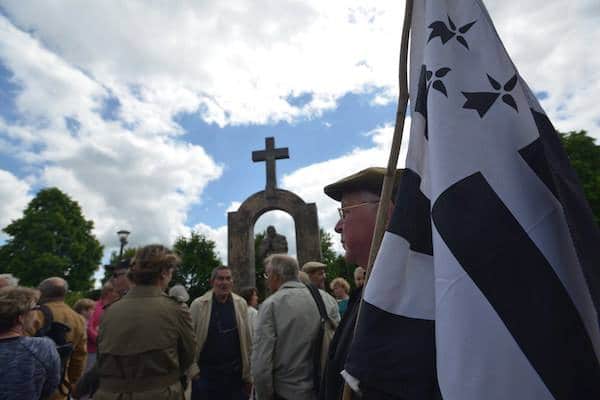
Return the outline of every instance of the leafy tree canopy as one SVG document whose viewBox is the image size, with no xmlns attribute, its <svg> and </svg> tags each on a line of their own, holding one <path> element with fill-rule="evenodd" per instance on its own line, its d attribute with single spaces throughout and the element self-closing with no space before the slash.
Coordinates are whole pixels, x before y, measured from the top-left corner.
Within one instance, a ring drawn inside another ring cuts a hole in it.
<svg viewBox="0 0 600 400">
<path fill-rule="evenodd" d="M 198 232 L 192 231 L 189 237 L 182 236 L 177 239 L 173 247 L 175 251 L 181 258 L 182 262 L 173 278 L 173 284 L 179 283 L 185 286 L 188 290 L 191 300 L 200 296 L 210 288 L 209 280 L 212 270 L 216 267 L 222 264 L 215 250 L 215 242 L 207 238 L 202 234 Z"/>
<path fill-rule="evenodd" d="M 565 134 L 561 133 L 560 138 L 572 165 L 578 176 L 597 223 L 600 223 L 600 146 L 595 144 L 595 139 L 587 135 L 587 131 L 572 131 Z"/>
<path fill-rule="evenodd" d="M 22 217 L 14 221 L 3 229 L 10 237 L 0 249 L 1 271 L 11 273 L 18 277 L 23 285 L 36 286 L 46 277 L 59 276 L 67 280 L 71 290 L 89 290 L 93 285 L 92 277 L 101 260 L 103 248 L 92 233 L 93 222 L 85 219 L 78 203 L 56 188 L 48 188 L 40 191 L 28 205 Z"/>
<path fill-rule="evenodd" d="M 329 290 L 329 284 L 334 278 L 341 277 L 347 280 L 353 289 L 354 285 L 353 273 L 356 266 L 355 264 L 347 263 L 343 255 L 336 254 L 333 248 L 333 240 L 330 234 L 320 227 L 320 239 L 322 258 L 322 262 L 327 265 L 327 271 L 326 269 L 327 279 L 326 277 L 327 290 Z"/>
</svg>

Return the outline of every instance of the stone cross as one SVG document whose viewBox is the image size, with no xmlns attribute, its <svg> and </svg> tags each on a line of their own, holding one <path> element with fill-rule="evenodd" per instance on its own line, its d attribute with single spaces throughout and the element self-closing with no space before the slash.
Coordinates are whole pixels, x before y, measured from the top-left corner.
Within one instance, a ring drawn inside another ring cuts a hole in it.
<svg viewBox="0 0 600 400">
<path fill-rule="evenodd" d="M 288 148 L 275 148 L 275 142 L 273 137 L 265 138 L 266 150 L 252 151 L 252 158 L 253 162 L 257 162 L 266 161 L 266 175 L 267 173 L 266 190 L 268 196 L 274 194 L 277 187 L 276 178 L 276 160 L 281 159 L 288 159 L 289 155 Z"/>
</svg>

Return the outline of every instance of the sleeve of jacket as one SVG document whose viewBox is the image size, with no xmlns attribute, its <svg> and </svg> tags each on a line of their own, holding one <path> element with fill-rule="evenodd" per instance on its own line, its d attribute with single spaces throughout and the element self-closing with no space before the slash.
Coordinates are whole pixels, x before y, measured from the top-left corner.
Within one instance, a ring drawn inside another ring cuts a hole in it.
<svg viewBox="0 0 600 400">
<path fill-rule="evenodd" d="M 323 299 L 326 306 L 326 310 L 329 318 L 334 322 L 336 327 L 339 323 L 341 319 L 339 311 L 339 307 L 335 298 L 326 292 L 320 289 L 320 293 Z"/>
<path fill-rule="evenodd" d="M 85 368 L 87 356 L 87 338 L 85 324 L 82 317 L 75 326 L 73 331 L 75 331 L 73 345 L 74 346 L 73 353 L 69 362 L 68 373 L 69 382 L 74 383 L 81 377 Z M 78 314 L 77 317 L 81 317 Z"/>
<path fill-rule="evenodd" d="M 186 307 L 182 306 L 178 306 L 179 320 L 179 331 L 180 329 L 178 344 L 178 354 L 181 371 L 183 375 L 187 369 L 191 366 L 195 359 L 196 347 L 196 342 L 190 314 Z"/>
<path fill-rule="evenodd" d="M 197 341 L 197 333 L 198 319 L 200 316 L 200 303 L 194 300 L 191 304 L 189 312 L 191 317 L 191 322 L 192 326 L 193 334 L 195 338 L 195 342 L 194 349 L 192 353 L 192 363 L 187 371 L 187 375 L 190 379 L 201 373 L 198 365 L 199 349 L 199 345 Z"/>
<path fill-rule="evenodd" d="M 261 307 L 257 316 L 257 328 L 253 340 L 253 348 L 251 366 L 254 382 L 257 400 L 272 400 L 274 394 L 273 381 L 273 362 L 274 352 L 277 341 L 277 337 L 275 327 L 273 303 L 266 301 Z"/>
<path fill-rule="evenodd" d="M 248 307 L 246 302 L 242 297 L 238 297 L 235 303 L 236 309 L 236 320 L 242 324 L 239 328 L 239 334 L 243 336 L 243 341 L 240 335 L 240 342 L 241 350 L 245 353 L 242 361 L 246 360 L 246 368 L 243 368 L 243 373 L 242 380 L 247 383 L 252 383 L 252 376 L 250 368 L 252 349 L 252 336 L 250 332 L 248 318 Z"/>
<path fill-rule="evenodd" d="M 45 348 L 43 354 L 40 358 L 47 360 L 44 364 L 46 368 L 47 375 L 42 390 L 42 399 L 52 394 L 59 385 L 61 380 L 61 365 L 59 356 L 54 343 L 49 339 L 44 339 Z"/>
</svg>

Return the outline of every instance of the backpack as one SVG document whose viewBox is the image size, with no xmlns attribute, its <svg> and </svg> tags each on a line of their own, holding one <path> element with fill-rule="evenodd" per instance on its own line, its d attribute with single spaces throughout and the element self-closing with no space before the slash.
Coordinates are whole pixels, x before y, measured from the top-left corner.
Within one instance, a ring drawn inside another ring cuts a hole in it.
<svg viewBox="0 0 600 400">
<path fill-rule="evenodd" d="M 54 341 L 58 353 L 60 358 L 61 370 L 61 382 L 59 385 L 58 389 L 62 395 L 68 396 L 70 391 L 70 386 L 66 379 L 67 368 L 67 364 L 73 352 L 73 343 L 66 341 L 66 335 L 71 329 L 68 325 L 54 320 L 51 310 L 46 305 L 40 305 L 40 310 L 44 316 L 44 324 L 35 334 L 36 337 L 47 337 Z M 65 387 L 67 388 L 67 393 L 63 392 Z"/>
<path fill-rule="evenodd" d="M 321 385 L 322 376 L 325 368 L 329 346 L 337 327 L 335 322 L 330 319 L 327 313 L 325 305 L 318 288 L 311 284 L 305 284 L 314 299 L 320 314 L 320 323 L 318 332 L 313 349 L 313 375 L 314 389 L 317 395 Z"/>
</svg>

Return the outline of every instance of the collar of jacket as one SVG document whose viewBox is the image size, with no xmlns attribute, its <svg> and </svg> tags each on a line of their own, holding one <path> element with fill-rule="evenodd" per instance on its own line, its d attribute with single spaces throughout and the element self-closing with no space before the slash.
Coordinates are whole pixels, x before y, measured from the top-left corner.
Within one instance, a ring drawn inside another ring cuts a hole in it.
<svg viewBox="0 0 600 400">
<path fill-rule="evenodd" d="M 126 295 L 128 297 L 152 297 L 164 295 L 163 291 L 160 287 L 152 285 L 137 285 L 129 289 Z"/>
<path fill-rule="evenodd" d="M 299 281 L 288 281 L 284 283 L 283 283 L 279 289 L 292 288 L 306 288 L 306 285 L 303 283 Z"/>
<path fill-rule="evenodd" d="M 213 298 L 213 291 L 212 289 L 206 292 L 206 293 L 198 298 L 197 301 L 206 302 L 212 302 Z M 231 300 L 235 303 L 236 298 L 239 296 L 232 292 L 230 294 Z"/>
</svg>

